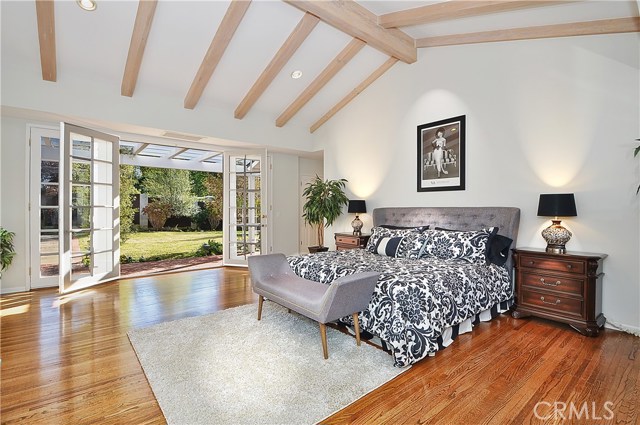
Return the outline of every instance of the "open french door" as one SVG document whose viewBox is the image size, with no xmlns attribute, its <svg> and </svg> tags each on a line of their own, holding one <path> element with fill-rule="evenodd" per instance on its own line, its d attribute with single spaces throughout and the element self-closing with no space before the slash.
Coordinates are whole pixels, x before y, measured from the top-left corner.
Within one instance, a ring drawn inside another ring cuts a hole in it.
<svg viewBox="0 0 640 425">
<path fill-rule="evenodd" d="M 61 122 L 60 133 L 62 137 L 60 144 L 59 225 L 60 232 L 59 243 L 60 260 L 59 291 L 63 293 L 85 288 L 119 276 L 120 270 L 119 254 L 120 248 L 119 201 L 119 138 L 115 136 Z"/>
<path fill-rule="evenodd" d="M 248 257 L 254 255 L 259 255 L 266 252 L 267 242 L 267 199 L 266 195 L 267 183 L 266 151 L 250 151 L 245 152 L 224 152 L 224 199 L 223 206 L 224 210 L 223 221 L 224 225 L 223 238 L 223 265 L 240 266 L 246 266 Z"/>
</svg>

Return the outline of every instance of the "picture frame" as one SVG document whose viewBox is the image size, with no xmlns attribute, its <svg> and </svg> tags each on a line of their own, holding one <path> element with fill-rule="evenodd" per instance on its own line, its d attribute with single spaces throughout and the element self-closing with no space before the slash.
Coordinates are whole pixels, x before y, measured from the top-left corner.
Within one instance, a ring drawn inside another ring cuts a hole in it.
<svg viewBox="0 0 640 425">
<path fill-rule="evenodd" d="M 465 132 L 466 114 L 417 126 L 417 192 L 465 190 L 465 175 L 466 149 Z"/>
</svg>

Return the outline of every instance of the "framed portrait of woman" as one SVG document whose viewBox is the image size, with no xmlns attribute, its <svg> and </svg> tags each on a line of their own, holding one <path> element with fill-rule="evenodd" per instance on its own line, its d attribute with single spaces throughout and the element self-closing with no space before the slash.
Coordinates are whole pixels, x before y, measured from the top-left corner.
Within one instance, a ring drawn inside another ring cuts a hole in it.
<svg viewBox="0 0 640 425">
<path fill-rule="evenodd" d="M 417 126 L 417 192 L 465 190 L 465 124 L 466 116 L 462 115 Z"/>
</svg>

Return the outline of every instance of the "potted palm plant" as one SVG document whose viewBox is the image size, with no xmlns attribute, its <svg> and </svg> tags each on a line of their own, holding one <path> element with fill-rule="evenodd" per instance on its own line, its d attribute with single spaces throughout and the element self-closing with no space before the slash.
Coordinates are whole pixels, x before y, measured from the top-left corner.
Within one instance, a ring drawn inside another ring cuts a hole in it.
<svg viewBox="0 0 640 425">
<path fill-rule="evenodd" d="M 13 239 L 15 235 L 15 233 L 8 231 L 0 226 L 0 274 L 8 268 L 12 262 L 15 252 L 13 243 Z"/>
<path fill-rule="evenodd" d="M 332 180 L 323 180 L 316 175 L 315 179 L 307 185 L 303 192 L 306 199 L 303 209 L 303 217 L 305 222 L 317 229 L 318 242 L 318 246 L 307 247 L 311 253 L 316 252 L 327 251 L 329 248 L 324 246 L 324 227 L 329 227 L 342 214 L 342 207 L 348 204 L 348 199 L 344 191 L 346 179 Z"/>
</svg>

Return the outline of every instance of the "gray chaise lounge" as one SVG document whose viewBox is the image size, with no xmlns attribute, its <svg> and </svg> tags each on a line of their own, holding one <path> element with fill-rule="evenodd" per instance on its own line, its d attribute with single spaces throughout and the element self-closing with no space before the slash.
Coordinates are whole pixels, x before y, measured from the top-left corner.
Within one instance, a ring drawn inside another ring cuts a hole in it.
<svg viewBox="0 0 640 425">
<path fill-rule="evenodd" d="M 264 297 L 313 320 L 319 322 L 324 359 L 328 358 L 326 330 L 325 324 L 349 315 L 353 317 L 357 345 L 360 346 L 360 333 L 358 317 L 358 313 L 366 309 L 371 299 L 379 274 L 374 272 L 360 273 L 339 278 L 328 285 L 298 277 L 291 269 L 283 253 L 248 257 L 248 263 L 254 292 L 259 295 L 258 320 L 261 320 L 262 308 Z"/>
</svg>

